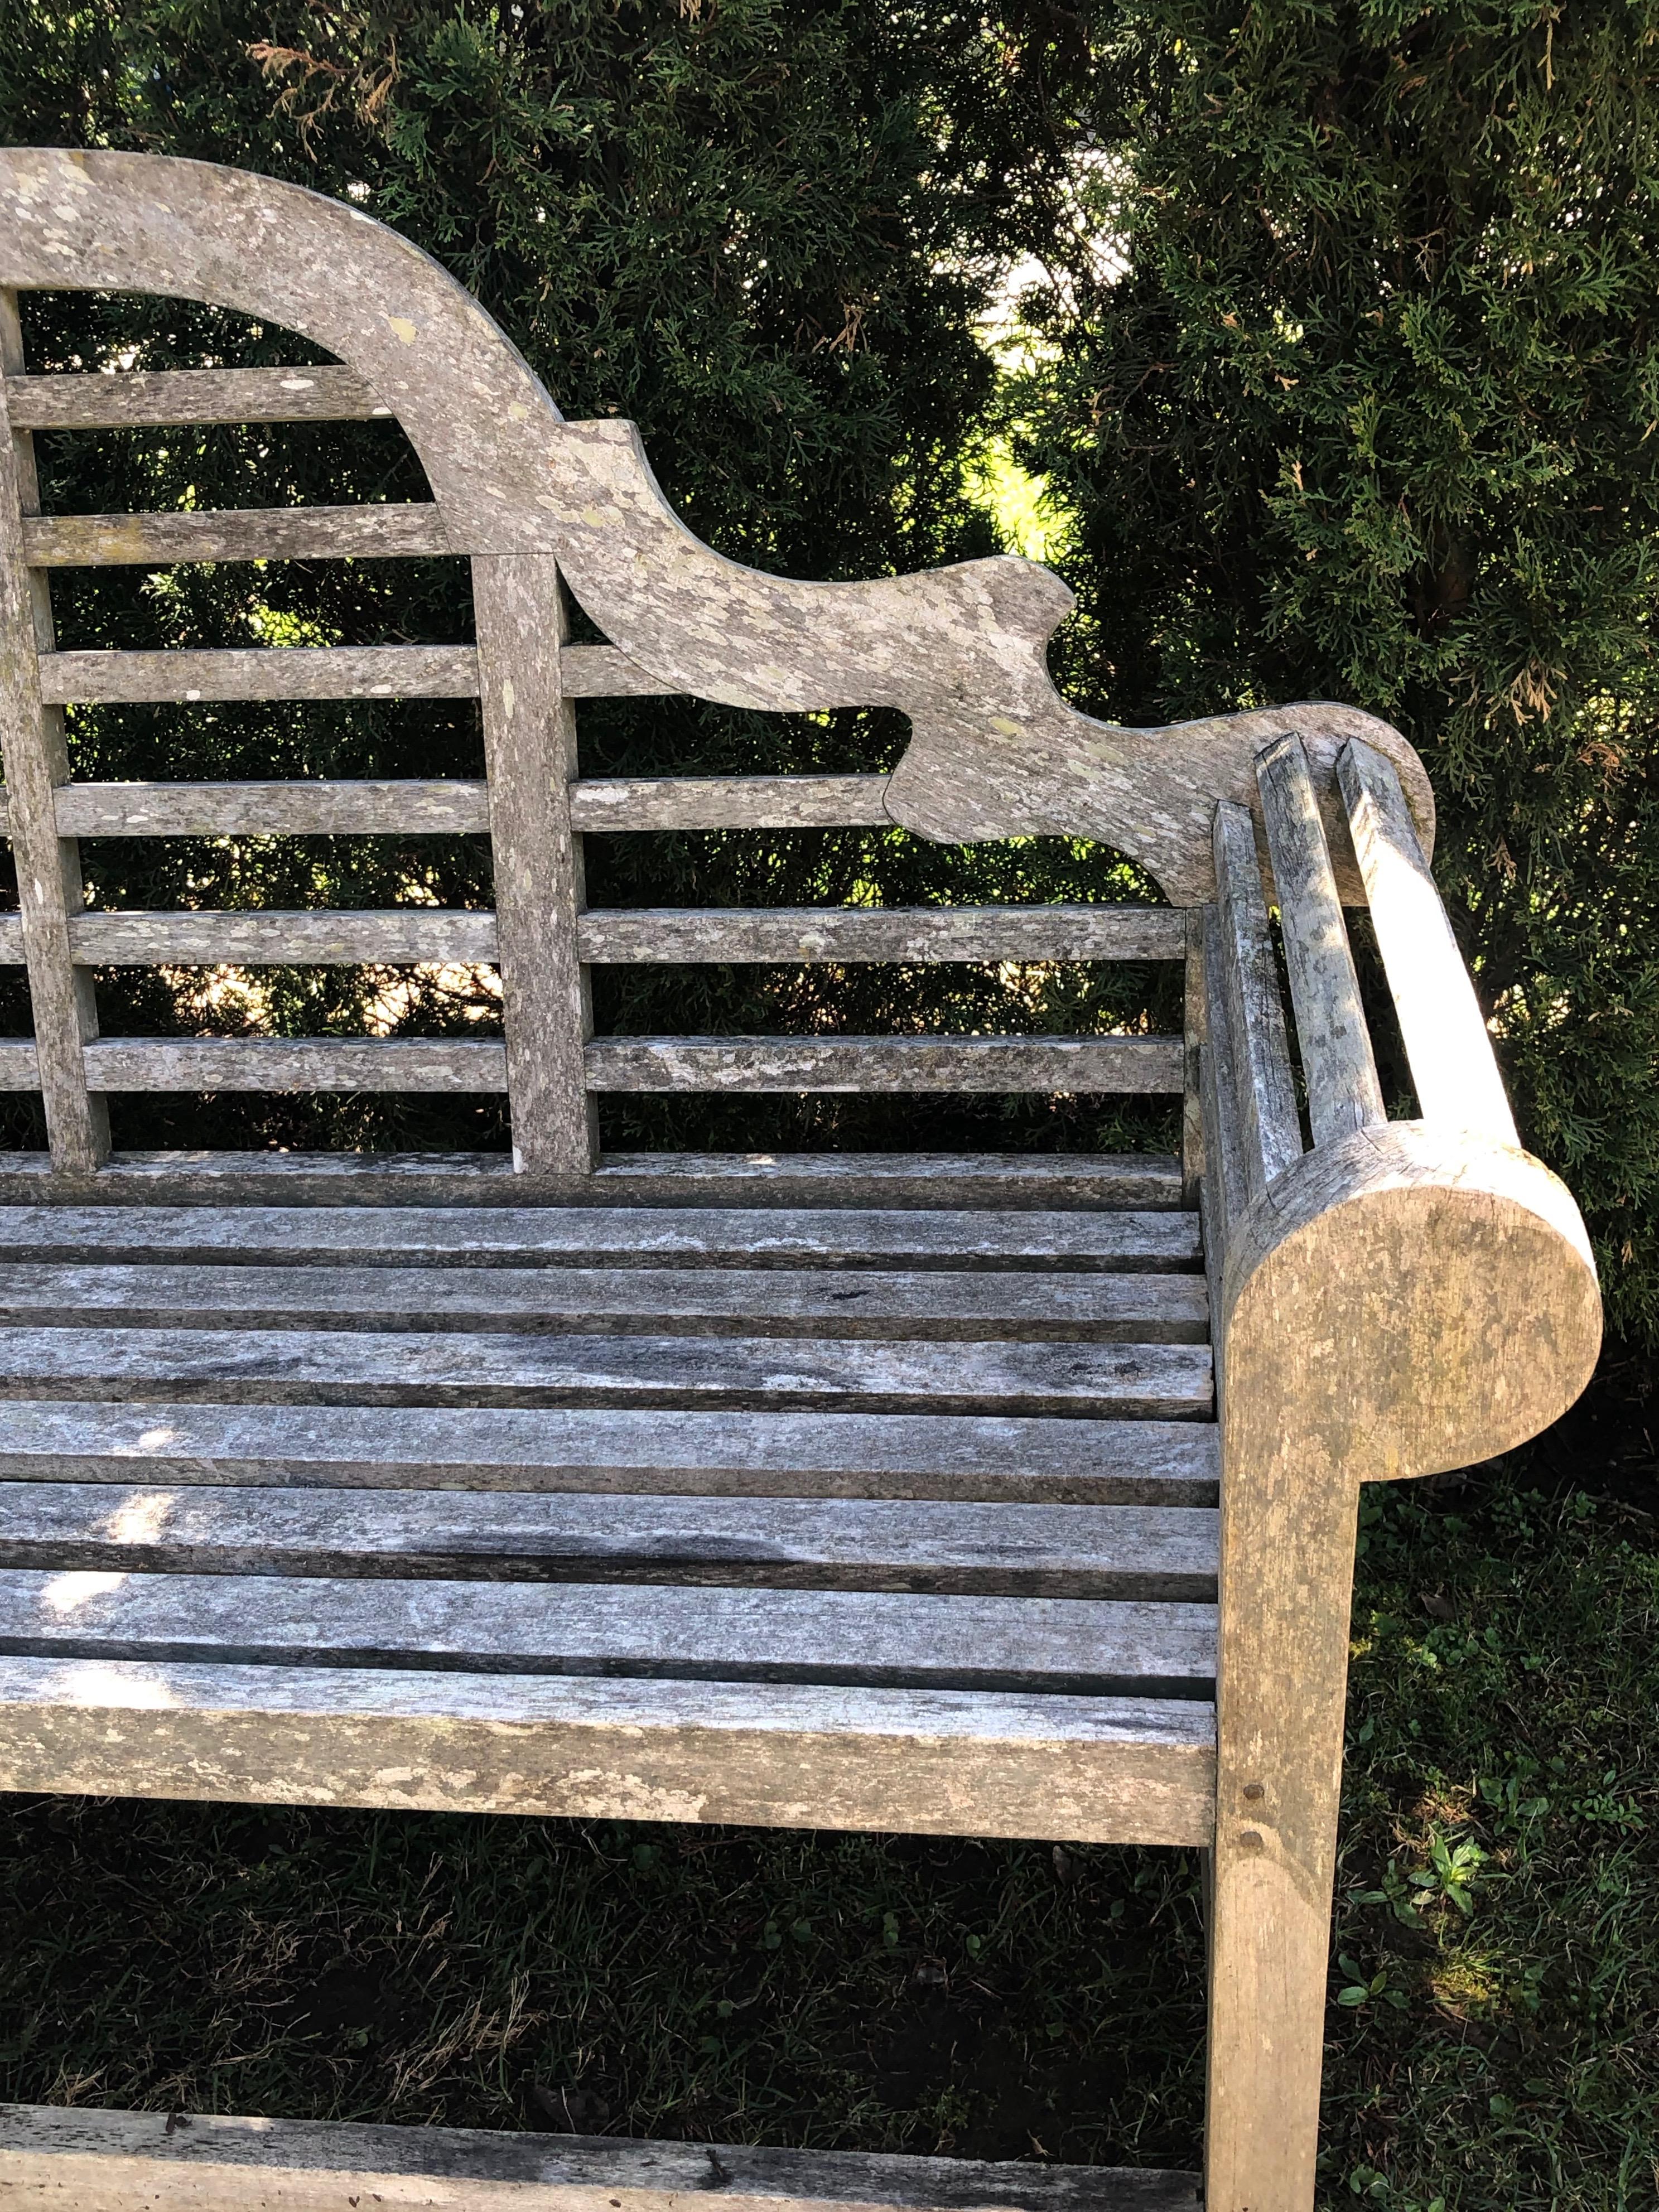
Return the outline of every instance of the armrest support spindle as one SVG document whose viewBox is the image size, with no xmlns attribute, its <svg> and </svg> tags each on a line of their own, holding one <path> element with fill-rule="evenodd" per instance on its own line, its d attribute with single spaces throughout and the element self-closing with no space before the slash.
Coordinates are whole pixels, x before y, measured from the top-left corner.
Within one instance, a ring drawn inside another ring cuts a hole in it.
<svg viewBox="0 0 1659 2212">
<path fill-rule="evenodd" d="M 1337 775 L 1352 826 L 1355 848 L 1423 1119 L 1427 1122 L 1475 1132 L 1502 1146 L 1519 1146 L 1515 1122 L 1473 985 L 1412 822 L 1393 764 L 1362 740 L 1352 739 L 1338 757 Z"/>
<path fill-rule="evenodd" d="M 1256 772 L 1279 902 L 1289 981 L 1316 1146 L 1387 1118 L 1338 889 L 1306 753 L 1299 738 L 1287 733 L 1257 756 Z"/>
<path fill-rule="evenodd" d="M 1304 1154 L 1279 991 L 1251 817 L 1246 807 L 1222 800 L 1216 808 L 1213 835 L 1220 943 L 1219 971 L 1227 1013 L 1243 1160 L 1249 1194 L 1256 1196 Z"/>
</svg>

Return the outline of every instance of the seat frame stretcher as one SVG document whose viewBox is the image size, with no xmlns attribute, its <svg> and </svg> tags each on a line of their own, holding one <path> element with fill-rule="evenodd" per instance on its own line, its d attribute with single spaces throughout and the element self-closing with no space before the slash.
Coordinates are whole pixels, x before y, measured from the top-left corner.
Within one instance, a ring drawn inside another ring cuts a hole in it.
<svg viewBox="0 0 1659 2212">
<path fill-rule="evenodd" d="M 21 885 L 0 959 L 27 970 L 33 1034 L 0 1041 L 0 1087 L 40 1094 L 49 1149 L 0 1161 L 0 1786 L 19 1790 L 1144 1843 L 1204 1850 L 1212 1870 L 1205 2174 L 31 2106 L 0 2110 L 0 2205 L 324 2212 L 354 2203 L 661 2212 L 672 2200 L 1074 2212 L 1311 2212 L 1358 1488 L 1472 1462 L 1535 1434 L 1583 1388 L 1600 1342 L 1595 1272 L 1571 1197 L 1519 1144 L 1483 1016 L 1432 880 L 1433 796 L 1413 747 L 1373 715 L 1321 702 L 1136 732 L 1083 716 L 1054 691 L 1043 653 L 1070 596 L 1046 569 L 1009 557 L 851 585 L 795 583 L 720 559 L 674 516 L 629 423 L 569 423 L 485 313 L 429 259 L 357 210 L 267 178 L 141 155 L 0 152 L 0 804 Z M 1180 1036 L 595 1036 L 591 969 L 623 963 L 1111 960 L 1182 963 L 1187 1012 Z M 1165 905 L 607 912 L 586 907 L 583 839 L 621 831 L 896 827 L 945 843 L 1048 836 L 1094 840 L 1140 863 Z M 1134 1092 L 1182 1100 L 1181 1158 L 600 1155 L 596 1101 L 605 1091 Z M 443 556 L 470 562 L 477 643 L 191 652 L 58 651 L 50 580 L 63 567 Z M 477 701 L 483 779 L 77 783 L 64 714 L 82 702 L 388 697 Z M 406 434 L 433 495 L 410 505 L 70 517 L 41 514 L 33 434 L 155 424 L 380 419 Z M 88 913 L 78 837 L 487 834 L 495 911 Z M 98 1034 L 97 966 L 455 962 L 498 968 L 500 1036 L 132 1039 Z M 285 1089 L 504 1092 L 512 1158 L 112 1152 L 111 1091 Z M 886 775 L 583 779 L 575 702 L 678 694 L 769 713 L 890 707 L 911 735 Z M 29 374 L 17 295 L 64 286 L 198 298 L 295 333 L 335 361 L 298 369 Z M 1346 929 L 1366 906 L 1416 1092 L 1413 1117 L 1389 1118 Z M 574 642 L 571 597 L 606 642 Z"/>
</svg>

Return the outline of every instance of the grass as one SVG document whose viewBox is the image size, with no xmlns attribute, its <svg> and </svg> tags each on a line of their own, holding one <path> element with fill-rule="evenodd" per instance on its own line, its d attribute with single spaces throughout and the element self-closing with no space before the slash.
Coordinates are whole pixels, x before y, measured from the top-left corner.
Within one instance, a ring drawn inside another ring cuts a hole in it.
<svg viewBox="0 0 1659 2212">
<path fill-rule="evenodd" d="M 596 2130 L 1084 2161 L 1195 2163 L 1202 2106 L 1202 1929 L 1193 1858 L 1127 1850 L 40 1799 L 12 1801 L 0 1818 L 0 2093 L 9 2099 Z M 1654 2202 L 1659 2123 L 1659 1674 L 1655 1522 L 1622 1499 L 1528 1487 L 1538 1468 L 1497 1465 L 1451 1486 L 1368 1494 L 1356 1605 L 1348 1795 L 1329 2007 L 1323 2193 L 1328 2203 L 1468 2212 L 1618 2212 Z"/>
</svg>

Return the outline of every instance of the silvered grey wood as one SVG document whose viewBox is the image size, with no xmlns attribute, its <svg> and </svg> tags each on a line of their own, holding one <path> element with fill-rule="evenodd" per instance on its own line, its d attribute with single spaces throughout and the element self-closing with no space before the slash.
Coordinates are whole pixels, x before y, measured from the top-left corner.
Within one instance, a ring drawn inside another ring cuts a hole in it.
<svg viewBox="0 0 1659 2212">
<path fill-rule="evenodd" d="M 1387 1117 L 1327 837 L 1304 746 L 1295 737 L 1283 737 L 1264 749 L 1257 762 L 1257 775 L 1280 916 L 1288 979 L 1315 1144 L 1325 1143 Z"/>
<path fill-rule="evenodd" d="M 286 1090 L 500 1091 L 506 1087 L 506 1060 L 501 1042 L 485 1039 L 249 1038 L 104 1039 L 84 1048 L 89 1081 L 103 1091 L 283 1091 Z"/>
<path fill-rule="evenodd" d="M 1176 1209 L 1182 1203 L 1180 1162 L 1150 1155 L 609 1153 L 578 1188 L 570 1178 L 514 1176 L 509 1154 L 498 1152 L 417 1153 L 161 1150 L 113 1152 L 98 1174 L 96 1194 L 108 1202 L 247 1204 L 417 1204 L 473 1207 L 580 1200 L 618 1207 L 703 1205 L 896 1206 L 908 1209 Z M 51 1180 L 46 1153 L 0 1152 L 0 1204 L 34 1203 Z"/>
<path fill-rule="evenodd" d="M 879 1206 L 167 1206 L 147 1202 L 129 1205 L 19 1204 L 0 1206 L 0 1251 L 13 1258 L 65 1261 L 90 1258 L 200 1265 L 268 1259 L 289 1264 L 843 1267 L 1052 1268 L 1087 1272 L 1195 1267 L 1200 1256 L 1196 1216 L 1176 1212 L 901 1210 Z"/>
<path fill-rule="evenodd" d="M 0 1396 L 120 1401 L 170 1398 L 234 1403 L 469 1406 L 664 1406 L 745 1411 L 806 1407 L 875 1413 L 1005 1413 L 1126 1419 L 1208 1418 L 1212 1405 L 1209 1350 L 1198 1345 L 945 1344 L 921 1341 L 817 1340 L 357 1331 L 37 1327 L 0 1329 Z"/>
<path fill-rule="evenodd" d="M 46 653 L 41 661 L 42 697 L 57 703 L 176 702 L 374 697 L 471 697 L 477 696 L 477 656 L 472 647 L 454 646 L 381 646 L 378 647 L 268 647 L 208 651 L 77 651 Z"/>
<path fill-rule="evenodd" d="M 187 1485 L 329 1486 L 525 1492 L 849 1498 L 1211 1506 L 1217 1499 L 1218 1447 L 1213 1424 L 1020 1417 L 624 1410 L 313 1407 L 155 1403 L 140 1405 L 0 1400 L 0 1474 L 18 1480 Z"/>
<path fill-rule="evenodd" d="M 215 1267 L 0 1261 L 0 1324 L 78 1322 L 156 1327 L 220 1325 L 234 1316 L 247 1327 L 494 1330 L 538 1333 L 1037 1340 L 1080 1342 L 1203 1342 L 1207 1332 L 1207 1294 L 1201 1277 L 1165 1273 L 1063 1275 L 1048 1273 L 698 1268 L 571 1268 L 226 1266 Z"/>
<path fill-rule="evenodd" d="M 886 827 L 889 822 L 883 803 L 888 778 L 881 775 L 802 775 L 588 779 L 572 786 L 572 805 L 576 826 L 583 830 L 617 831 L 660 829 Z M 572 696 L 596 696 L 571 689 Z M 567 662 L 580 649 L 567 648 Z"/>
<path fill-rule="evenodd" d="M 56 703 L 139 702 L 396 696 L 471 697 L 477 696 L 477 656 L 469 646 L 407 646 L 301 647 L 148 652 L 107 650 L 46 653 L 41 665 L 42 696 Z M 573 646 L 561 654 L 567 696 L 657 696 L 665 689 L 609 647 Z"/>
<path fill-rule="evenodd" d="M 1251 1191 L 1263 1190 L 1304 1154 L 1273 953 L 1250 817 L 1243 807 L 1224 804 L 1217 807 L 1214 827 L 1221 981 L 1228 1006 L 1233 1077 L 1237 1086 L 1243 1150 Z"/>
<path fill-rule="evenodd" d="M 577 770 L 574 712 L 562 689 L 560 659 L 568 623 L 556 563 L 546 556 L 477 557 L 472 563 L 505 1036 L 506 1071 L 514 1165 L 518 1170 L 580 1175 L 592 1170 L 598 1155 L 598 1126 L 584 1048 L 592 1024 L 587 983 L 575 943 L 576 915 L 585 902 L 582 856 L 569 812 L 568 784 Z"/>
<path fill-rule="evenodd" d="M 488 789 L 483 781 L 290 781 L 264 783 L 70 783 L 55 793 L 59 833 L 88 836 L 154 836 L 330 834 L 449 835 L 488 832 Z"/>
<path fill-rule="evenodd" d="M 1051 906 L 900 908 L 657 909 L 588 911 L 580 920 L 579 936 L 583 957 L 592 962 L 1073 961 L 1104 959 L 1176 960 L 1185 955 L 1185 917 L 1179 910 L 1128 905 L 1054 905 Z"/>
<path fill-rule="evenodd" d="M 1047 639 L 1071 599 L 1048 572 L 1006 558 L 926 575 L 827 586 L 766 576 L 722 560 L 685 530 L 665 503 L 628 422 L 565 423 L 532 374 L 474 301 L 406 242 L 343 207 L 283 185 L 205 165 L 162 168 L 155 156 L 21 150 L 0 161 L 0 282 L 161 290 L 201 297 L 300 331 L 354 368 L 398 415 L 419 454 L 455 548 L 473 554 L 555 553 L 605 634 L 667 687 L 766 710 L 815 709 L 842 703 L 891 704 L 911 718 L 913 741 L 887 794 L 894 820 L 944 840 L 1041 833 L 1097 836 L 1136 854 L 1180 903 L 1206 897 L 1212 884 L 1208 818 L 1216 797 L 1247 798 L 1254 749 L 1279 726 L 1306 730 L 1322 777 L 1341 739 L 1358 733 L 1398 754 L 1425 838 L 1431 834 L 1431 801 L 1416 757 L 1387 726 L 1342 708 L 1296 708 L 1154 732 L 1122 732 L 1078 714 L 1054 693 L 1043 661 Z"/>
<path fill-rule="evenodd" d="M 401 1670 L 16 1660 L 0 1662 L 0 1789 L 653 1820 L 1203 1845 L 1214 1835 L 1214 1708 L 1198 1701 L 465 1674 Z"/>
<path fill-rule="evenodd" d="M 40 680 L 42 659 L 52 657 L 54 633 L 47 577 L 28 567 L 22 543 L 23 520 L 40 507 L 32 434 L 12 428 L 7 412 L 5 383 L 23 364 L 21 331 L 15 295 L 0 284 L 0 752 L 9 787 L 7 828 L 14 858 L 34 1039 L 34 1065 L 30 1087 L 40 1086 L 53 1163 L 66 1173 L 92 1172 L 109 1149 L 108 1113 L 85 1070 L 82 1048 L 99 1027 L 92 977 L 74 963 L 68 925 L 83 902 L 83 881 L 77 847 L 56 830 L 53 792 L 70 775 L 63 714 L 46 700 Z"/>
<path fill-rule="evenodd" d="M 1215 1671 L 1214 1607 L 1179 1602 L 578 1583 L 527 1585 L 427 1579 L 80 1572 L 0 1567 L 0 1655 L 168 1661 L 190 1663 L 395 1667 L 516 1674 L 628 1675 L 706 1681 L 757 1681 L 1097 1695 L 1207 1696 Z"/>
<path fill-rule="evenodd" d="M 439 510 L 432 504 L 381 504 L 228 511 L 191 510 L 33 517 L 23 527 L 25 557 L 34 567 L 141 565 L 295 559 L 438 556 L 451 552 Z"/>
<path fill-rule="evenodd" d="M 541 1581 L 567 1580 L 1060 1596 L 1214 1602 L 1218 1540 L 1215 1511 L 1206 1508 L 642 1497 L 614 1494 L 197 1486 L 168 1491 L 150 1484 L 0 1481 L 0 1566 L 42 1570 Z"/>
<path fill-rule="evenodd" d="M 36 1044 L 33 1040 L 9 1038 L 0 1040 L 0 1091 L 38 1091 L 40 1087 Z"/>
<path fill-rule="evenodd" d="M 8 395 L 16 424 L 32 429 L 91 429 L 227 422 L 360 420 L 392 413 L 352 370 L 326 364 L 312 368 L 28 375 L 8 378 Z"/>
<path fill-rule="evenodd" d="M 1501 1145 L 1518 1144 L 1514 1120 L 1478 999 L 1392 766 L 1370 746 L 1350 744 L 1339 761 L 1339 774 L 1376 934 L 1423 1118 L 1485 1133 Z"/>
<path fill-rule="evenodd" d="M 1184 931 L 1183 918 L 1158 908 L 1063 907 L 1048 908 L 829 909 L 584 912 L 575 924 L 580 957 L 596 963 L 1170 959 L 1181 956 L 1170 941 Z M 76 958 L 88 963 L 493 961 L 498 957 L 495 918 L 493 913 L 411 907 L 384 911 L 157 911 L 83 914 L 70 920 L 70 940 Z M 0 916 L 0 962 L 22 958 L 21 931 L 9 917 Z"/>
<path fill-rule="evenodd" d="M 1179 1038 L 1109 1036 L 1098 1037 L 887 1036 L 884 1037 L 603 1037 L 587 1049 L 588 1081 L 597 1091 L 661 1091 L 708 1089 L 742 1091 L 1043 1091 L 1180 1094 L 1183 1073 L 1183 1049 Z"/>
<path fill-rule="evenodd" d="M 498 956 L 496 919 L 494 913 L 413 907 L 382 911 L 166 911 L 82 914 L 70 922 L 70 943 L 77 958 L 91 964 L 228 963 L 494 963 Z M 0 959 L 4 957 L 4 935 L 0 933 Z"/>
<path fill-rule="evenodd" d="M 219 2212 L 252 2212 L 278 2202 L 294 2212 L 334 2212 L 340 2176 L 355 2177 L 369 2203 L 411 2203 L 420 2190 L 441 2190 L 450 2212 L 501 2212 L 508 2191 L 518 2212 L 592 2212 L 601 2199 L 617 2195 L 635 2212 L 672 2212 L 693 2193 L 709 2212 L 731 2212 L 760 2200 L 791 2212 L 902 2206 L 922 2212 L 1192 2212 L 1197 2176 L 1160 2170 L 1011 2163 L 570 2136 L 186 2115 L 181 2126 L 164 2114 L 14 2105 L 0 2112 L 0 2155 L 21 2187 L 80 2193 L 81 2212 L 112 2212 L 119 2198 L 96 2197 L 101 2181 L 161 2212 L 174 2212 L 210 2180 Z"/>
</svg>

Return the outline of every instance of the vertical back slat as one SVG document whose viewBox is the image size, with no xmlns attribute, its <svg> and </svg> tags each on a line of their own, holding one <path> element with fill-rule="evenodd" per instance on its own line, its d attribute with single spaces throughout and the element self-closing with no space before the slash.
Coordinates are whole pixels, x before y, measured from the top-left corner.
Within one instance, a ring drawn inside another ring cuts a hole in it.
<svg viewBox="0 0 1659 2212">
<path fill-rule="evenodd" d="M 550 556 L 476 556 L 472 565 L 514 1161 L 522 1170 L 586 1174 L 598 1160 L 596 1118 L 585 1072 L 584 1047 L 592 1028 L 587 981 L 577 952 L 576 916 L 585 902 L 580 841 L 572 830 L 568 787 L 576 769 L 575 714 L 562 690 L 559 656 L 568 623 L 556 562 Z"/>
<path fill-rule="evenodd" d="M 88 1090 L 82 1045 L 97 1034 L 92 974 L 73 962 L 68 923 L 84 904 L 78 845 L 56 830 L 54 792 L 70 775 L 62 710 L 40 702 L 40 654 L 54 646 L 46 577 L 24 562 L 22 517 L 40 511 L 33 446 L 29 433 L 13 430 L 5 408 L 4 380 L 22 371 L 23 355 L 15 294 L 0 291 L 0 738 L 8 791 L 8 831 L 14 850 L 41 1090 L 53 1164 L 68 1173 L 91 1173 L 108 1153 L 109 1136 L 105 1101 Z"/>
<path fill-rule="evenodd" d="M 1278 892 L 1288 978 L 1303 1064 L 1313 1138 L 1317 1146 L 1387 1118 L 1338 889 L 1307 757 L 1299 738 L 1288 734 L 1261 750 L 1255 766 L 1266 830 Z"/>
</svg>

